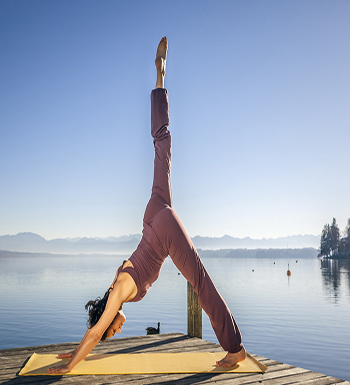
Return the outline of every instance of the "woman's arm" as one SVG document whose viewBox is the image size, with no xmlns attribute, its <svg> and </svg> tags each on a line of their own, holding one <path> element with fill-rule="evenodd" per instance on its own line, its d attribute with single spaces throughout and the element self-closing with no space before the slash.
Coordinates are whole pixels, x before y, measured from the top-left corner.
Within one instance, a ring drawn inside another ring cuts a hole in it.
<svg viewBox="0 0 350 385">
<path fill-rule="evenodd" d="M 58 354 L 58 358 L 67 358 L 71 359 L 76 353 L 77 350 L 86 337 L 87 332 L 86 332 L 78 347 L 75 349 L 69 352 L 63 353 Z"/>
<path fill-rule="evenodd" d="M 107 329 L 114 319 L 118 311 L 124 302 L 131 299 L 136 295 L 137 289 L 133 280 L 129 274 L 125 273 L 121 273 L 118 278 L 117 282 L 114 287 L 109 296 L 106 307 L 100 319 L 96 325 L 90 329 L 88 329 L 80 344 L 71 356 L 69 362 L 63 365 L 53 367 L 48 369 L 49 374 L 61 374 L 70 372 L 75 366 L 89 354 L 98 343 L 106 329 Z"/>
</svg>

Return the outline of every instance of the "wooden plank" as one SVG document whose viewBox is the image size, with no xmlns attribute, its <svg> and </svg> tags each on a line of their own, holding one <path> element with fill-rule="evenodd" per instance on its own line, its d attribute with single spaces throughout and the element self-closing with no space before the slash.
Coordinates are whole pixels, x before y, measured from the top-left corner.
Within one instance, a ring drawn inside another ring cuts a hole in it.
<svg viewBox="0 0 350 385">
<path fill-rule="evenodd" d="M 326 377 L 314 379 L 303 382 L 303 385 L 331 385 L 335 384 L 344 385 L 349 385 L 350 383 L 350 382 L 341 380 L 333 377 L 324 376 Z"/>
</svg>

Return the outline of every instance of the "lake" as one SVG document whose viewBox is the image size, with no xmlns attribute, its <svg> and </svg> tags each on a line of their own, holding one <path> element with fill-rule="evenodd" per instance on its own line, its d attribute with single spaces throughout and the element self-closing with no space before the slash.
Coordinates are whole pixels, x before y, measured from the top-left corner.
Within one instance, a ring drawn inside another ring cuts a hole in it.
<svg viewBox="0 0 350 385">
<path fill-rule="evenodd" d="M 234 258 L 202 258 L 209 274 L 230 308 L 242 333 L 244 345 L 249 352 L 350 381 L 350 260 L 332 260 L 302 259 L 298 260 L 274 259 Z M 113 279 L 116 270 L 122 262 L 124 256 L 81 257 L 51 257 L 43 258 L 0 258 L 0 349 L 67 342 L 80 341 L 86 330 L 86 314 L 84 306 L 87 301 L 103 295 Z M 187 334 L 187 296 L 186 282 L 169 258 L 165 262 L 159 278 L 141 302 L 125 304 L 123 308 L 127 318 L 121 336 L 146 335 L 145 328 L 161 322 L 161 333 L 176 332 Z M 210 341 L 217 342 L 207 317 L 203 313 L 203 338 Z M 291 276 L 287 276 L 288 262 Z"/>
</svg>

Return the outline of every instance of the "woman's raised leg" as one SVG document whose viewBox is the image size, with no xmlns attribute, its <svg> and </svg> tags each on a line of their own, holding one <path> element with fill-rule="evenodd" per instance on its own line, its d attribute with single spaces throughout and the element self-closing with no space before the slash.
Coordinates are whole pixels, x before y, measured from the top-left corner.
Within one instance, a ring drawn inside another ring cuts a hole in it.
<svg viewBox="0 0 350 385">
<path fill-rule="evenodd" d="M 151 133 L 153 140 L 155 150 L 154 167 L 154 174 L 151 198 L 146 208 L 144 220 L 147 224 L 151 225 L 154 217 L 160 210 L 166 206 L 172 206 L 170 177 L 171 161 L 171 135 L 168 129 L 169 125 L 169 113 L 168 92 L 164 87 L 164 83 L 167 48 L 167 40 L 165 36 L 159 43 L 155 61 L 157 73 L 157 78 L 156 87 L 151 94 Z"/>
</svg>

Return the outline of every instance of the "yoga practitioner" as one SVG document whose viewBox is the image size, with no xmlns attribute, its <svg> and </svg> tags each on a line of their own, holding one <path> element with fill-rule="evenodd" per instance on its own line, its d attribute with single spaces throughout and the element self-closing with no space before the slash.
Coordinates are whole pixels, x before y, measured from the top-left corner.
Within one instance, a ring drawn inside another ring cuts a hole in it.
<svg viewBox="0 0 350 385">
<path fill-rule="evenodd" d="M 154 176 L 151 197 L 147 205 L 143 220 L 143 236 L 137 248 L 130 258 L 120 266 L 110 287 L 103 298 L 88 302 L 86 307 L 89 311 L 89 322 L 90 326 L 77 349 L 71 352 L 58 355 L 59 358 L 70 358 L 68 363 L 48 369 L 49 374 L 61 374 L 69 372 L 83 359 L 89 354 L 99 341 L 112 337 L 116 333 L 120 333 L 126 318 L 122 310 L 123 303 L 140 301 L 146 294 L 150 287 L 158 277 L 164 261 L 169 254 L 175 265 L 183 275 L 192 285 L 198 296 L 200 304 L 209 317 L 212 326 L 220 344 L 227 353 L 225 357 L 215 364 L 222 367 L 230 367 L 245 359 L 246 353 L 241 340 L 241 334 L 228 307 L 216 289 L 204 267 L 194 246 L 183 225 L 172 207 L 170 179 L 171 155 L 171 138 L 169 128 L 168 92 L 164 87 L 167 47 L 167 38 L 163 37 L 158 46 L 155 62 L 157 73 L 156 87 L 151 94 L 151 132 L 155 149 L 154 170 Z"/>
</svg>

